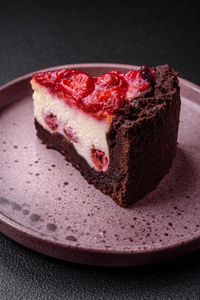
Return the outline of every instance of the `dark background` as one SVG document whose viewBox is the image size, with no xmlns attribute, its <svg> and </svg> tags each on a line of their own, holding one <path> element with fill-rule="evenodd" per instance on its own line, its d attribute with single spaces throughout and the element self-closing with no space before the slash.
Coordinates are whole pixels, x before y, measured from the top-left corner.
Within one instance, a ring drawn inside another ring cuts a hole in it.
<svg viewBox="0 0 200 300">
<path fill-rule="evenodd" d="M 92 62 L 106 62 L 123 63 L 139 65 L 146 64 L 150 66 L 167 63 L 174 67 L 182 77 L 200 85 L 200 22 L 198 2 L 188 1 L 159 2 L 153 1 L 90 1 L 41 1 L 36 0 L 28 1 L 0 1 L 0 85 L 24 74 L 48 67 L 66 64 Z M 38 254 L 19 245 L 1 234 L 0 239 L 0 299 L 7 299 L 200 299 L 200 251 L 170 262 L 149 266 L 125 268 L 105 268 L 86 266 L 64 262 Z"/>
</svg>

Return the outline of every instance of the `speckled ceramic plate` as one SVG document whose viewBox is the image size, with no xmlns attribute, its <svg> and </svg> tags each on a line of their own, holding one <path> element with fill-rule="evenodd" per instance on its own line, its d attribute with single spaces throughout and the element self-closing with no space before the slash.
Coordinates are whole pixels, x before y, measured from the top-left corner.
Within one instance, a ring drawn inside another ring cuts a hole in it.
<svg viewBox="0 0 200 300">
<path fill-rule="evenodd" d="M 0 88 L 0 231 L 21 244 L 44 254 L 64 260 L 88 264 L 110 266 L 123 266 L 153 263 L 173 258 L 190 252 L 200 247 L 200 87 L 180 78 L 182 100 L 181 117 L 177 154 L 169 174 L 164 178 L 155 191 L 127 209 L 120 208 L 109 197 L 104 195 L 86 182 L 76 170 L 56 151 L 47 149 L 36 136 L 33 121 L 33 106 L 29 81 L 32 74 L 28 74 L 7 84 Z M 124 72 L 137 66 L 110 64 L 81 64 L 75 65 L 60 66 L 52 69 L 73 68 L 85 71 L 92 75 L 96 75 L 114 69 L 118 69 Z"/>
</svg>

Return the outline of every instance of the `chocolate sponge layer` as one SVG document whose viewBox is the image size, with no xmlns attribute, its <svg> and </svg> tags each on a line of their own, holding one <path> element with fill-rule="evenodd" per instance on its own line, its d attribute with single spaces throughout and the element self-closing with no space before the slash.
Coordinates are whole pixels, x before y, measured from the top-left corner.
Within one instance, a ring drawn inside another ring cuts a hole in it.
<svg viewBox="0 0 200 300">
<path fill-rule="evenodd" d="M 90 167 L 83 157 L 79 156 L 72 143 L 59 133 L 50 133 L 46 130 L 35 120 L 35 124 L 38 137 L 44 141 L 47 147 L 55 149 L 62 153 L 69 162 L 78 169 L 84 178 L 91 184 L 104 193 L 109 195 L 119 206 L 126 207 L 140 199 L 156 187 L 160 181 L 169 170 L 176 153 L 177 139 L 180 109 L 180 92 L 178 83 L 177 74 L 174 70 L 167 65 L 155 67 L 155 85 L 142 94 L 138 98 L 131 101 L 127 101 L 117 117 L 113 118 L 110 129 L 107 136 L 110 158 L 110 164 L 107 172 L 98 172 Z"/>
</svg>

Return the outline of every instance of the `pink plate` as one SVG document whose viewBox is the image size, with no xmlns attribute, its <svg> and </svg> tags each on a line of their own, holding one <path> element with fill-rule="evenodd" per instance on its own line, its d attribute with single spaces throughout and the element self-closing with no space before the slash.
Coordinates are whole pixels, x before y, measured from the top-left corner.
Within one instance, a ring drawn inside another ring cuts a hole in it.
<svg viewBox="0 0 200 300">
<path fill-rule="evenodd" d="M 32 74 L 28 74 L 9 83 L 0 88 L 0 231 L 12 239 L 27 247 L 44 254 L 64 260 L 86 264 L 110 266 L 124 266 L 148 264 L 170 259 L 190 252 L 200 247 L 200 100 L 200 87 L 180 78 L 182 100 L 181 117 L 177 154 L 170 172 L 152 193 L 127 209 L 120 208 L 109 197 L 104 195 L 86 182 L 76 170 L 56 151 L 47 149 L 36 136 L 33 121 L 33 105 L 31 96 L 32 92 L 29 82 Z M 113 69 L 117 69 L 123 72 L 138 67 L 129 65 L 111 64 L 81 64 L 56 67 L 51 69 L 74 68 L 85 71 L 92 75 L 103 73 Z"/>
</svg>

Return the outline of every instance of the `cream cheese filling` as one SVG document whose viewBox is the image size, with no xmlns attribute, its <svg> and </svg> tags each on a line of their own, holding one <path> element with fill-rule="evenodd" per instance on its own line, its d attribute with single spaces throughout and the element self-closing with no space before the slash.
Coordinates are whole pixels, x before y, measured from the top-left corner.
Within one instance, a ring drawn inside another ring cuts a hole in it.
<svg viewBox="0 0 200 300">
<path fill-rule="evenodd" d="M 49 93 L 48 89 L 42 86 L 33 80 L 32 81 L 32 86 L 34 90 L 33 96 L 34 104 L 34 116 L 37 121 L 44 128 L 51 133 L 58 132 L 62 134 L 67 138 L 63 132 L 64 127 L 70 128 L 78 140 L 74 141 L 70 140 L 79 155 L 83 157 L 92 168 L 97 169 L 91 157 L 91 149 L 94 148 L 104 152 L 107 157 L 109 165 L 109 152 L 107 140 L 106 135 L 109 130 L 110 126 L 108 119 L 98 120 L 95 118 L 73 106 L 70 106 L 61 99 Z M 46 124 L 44 116 L 48 116 L 48 115 L 52 114 L 57 117 L 58 123 L 58 127 L 54 131 Z M 106 171 L 107 168 L 102 170 Z"/>
</svg>

